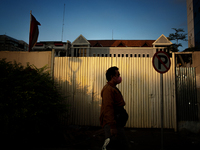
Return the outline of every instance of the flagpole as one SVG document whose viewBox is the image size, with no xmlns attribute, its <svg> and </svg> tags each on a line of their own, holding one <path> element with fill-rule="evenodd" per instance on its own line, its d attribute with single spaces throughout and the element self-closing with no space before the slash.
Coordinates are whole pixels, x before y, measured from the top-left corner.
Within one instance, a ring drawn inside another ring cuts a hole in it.
<svg viewBox="0 0 200 150">
<path fill-rule="evenodd" d="M 30 52 L 30 44 L 31 46 L 30 39 L 31 27 L 31 20 L 32 10 L 30 10 L 30 21 L 29 34 L 29 47 L 28 52 Z"/>
</svg>

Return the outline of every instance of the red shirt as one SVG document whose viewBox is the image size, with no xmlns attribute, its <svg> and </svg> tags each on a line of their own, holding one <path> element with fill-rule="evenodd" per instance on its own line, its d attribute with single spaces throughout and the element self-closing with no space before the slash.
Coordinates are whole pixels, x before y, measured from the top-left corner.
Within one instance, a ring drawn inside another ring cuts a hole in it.
<svg viewBox="0 0 200 150">
<path fill-rule="evenodd" d="M 112 85 L 108 82 L 103 88 L 101 92 L 102 102 L 100 116 L 100 124 L 103 128 L 106 124 L 109 124 L 111 128 L 116 128 L 116 122 L 114 118 L 114 107 L 117 106 L 125 106 L 125 102 L 120 91 L 113 85 Z"/>
</svg>

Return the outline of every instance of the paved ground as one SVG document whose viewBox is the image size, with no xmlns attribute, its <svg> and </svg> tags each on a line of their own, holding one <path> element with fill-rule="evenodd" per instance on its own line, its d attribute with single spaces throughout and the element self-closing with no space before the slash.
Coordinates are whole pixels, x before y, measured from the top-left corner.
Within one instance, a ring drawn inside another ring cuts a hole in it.
<svg viewBox="0 0 200 150">
<path fill-rule="evenodd" d="M 38 150 L 101 150 L 104 140 L 104 134 L 102 128 L 92 127 L 87 127 L 71 126 L 66 129 L 61 133 L 54 135 L 49 134 L 48 137 L 40 137 L 37 139 L 32 139 L 32 142 L 23 141 L 15 146 L 27 149 Z M 138 150 L 161 150 L 161 138 L 160 129 L 125 129 L 131 148 L 129 149 Z M 200 134 L 193 134 L 187 131 L 177 133 L 173 130 L 165 129 L 164 132 L 164 141 L 163 139 L 164 146 L 164 150 L 169 150 L 186 149 L 195 150 L 200 149 Z M 11 146 L 12 145 L 13 141 L 10 141 Z"/>
</svg>

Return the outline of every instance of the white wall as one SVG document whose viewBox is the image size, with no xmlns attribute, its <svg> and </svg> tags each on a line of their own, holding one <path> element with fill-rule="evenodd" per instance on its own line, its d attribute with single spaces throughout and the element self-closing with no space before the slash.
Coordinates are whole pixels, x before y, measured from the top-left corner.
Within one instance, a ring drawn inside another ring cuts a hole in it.
<svg viewBox="0 0 200 150">
<path fill-rule="evenodd" d="M 0 59 L 5 58 L 6 58 L 6 61 L 9 61 L 14 62 L 14 60 L 17 62 L 21 63 L 24 66 L 26 66 L 28 61 L 30 64 L 30 65 L 34 64 L 37 68 L 41 68 L 45 66 L 46 65 L 48 65 L 49 68 L 51 68 L 51 51 L 41 52 L 24 52 L 20 51 L 16 52 L 10 51 L 0 51 Z"/>
</svg>

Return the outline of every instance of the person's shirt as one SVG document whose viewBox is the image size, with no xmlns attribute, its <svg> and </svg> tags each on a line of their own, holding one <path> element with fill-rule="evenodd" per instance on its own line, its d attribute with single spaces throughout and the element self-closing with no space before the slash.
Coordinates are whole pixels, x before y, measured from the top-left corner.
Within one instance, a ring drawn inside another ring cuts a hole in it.
<svg viewBox="0 0 200 150">
<path fill-rule="evenodd" d="M 125 103 L 123 97 L 121 93 L 117 87 L 113 85 L 108 82 L 103 88 L 101 92 L 102 102 L 101 110 L 100 115 L 100 124 L 103 128 L 106 124 L 109 124 L 111 128 L 116 128 L 116 122 L 114 118 L 114 111 L 115 107 L 121 106 L 125 106 Z"/>
</svg>

